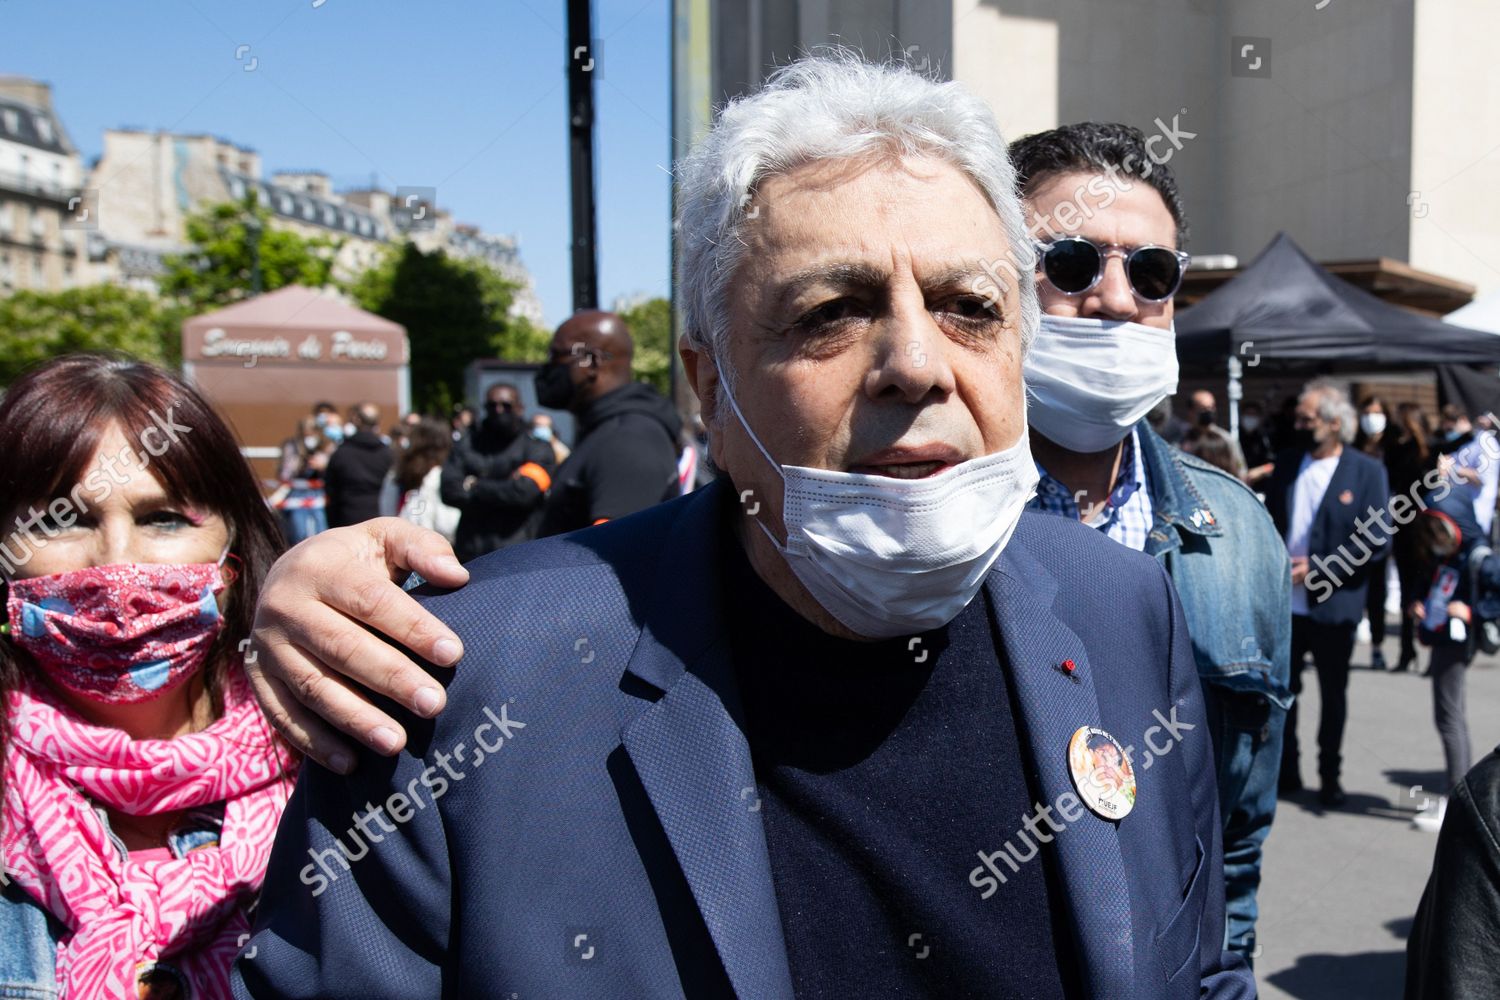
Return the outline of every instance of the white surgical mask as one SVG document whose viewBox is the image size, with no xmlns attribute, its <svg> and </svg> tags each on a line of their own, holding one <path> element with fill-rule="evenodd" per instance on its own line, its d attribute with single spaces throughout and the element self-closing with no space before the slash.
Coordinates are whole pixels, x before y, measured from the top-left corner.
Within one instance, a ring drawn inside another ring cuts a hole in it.
<svg viewBox="0 0 1500 1000">
<path fill-rule="evenodd" d="M 1386 429 L 1387 423 L 1386 417 L 1383 413 L 1372 412 L 1362 414 L 1359 419 L 1360 426 L 1366 435 L 1371 436 L 1379 435 Z"/>
<path fill-rule="evenodd" d="M 1178 371 L 1174 331 L 1145 326 L 1138 323 L 1044 315 L 1023 369 L 1029 400 L 1028 420 L 1039 432 L 1063 448 L 1080 453 L 1100 452 L 1117 445 L 1156 404 L 1177 391 Z"/>
<path fill-rule="evenodd" d="M 882 639 L 910 635 L 940 627 L 955 618 L 975 596 L 1013 532 L 1039 481 L 1025 429 L 1013 447 L 965 462 L 927 478 L 912 480 L 778 464 L 762 446 L 721 378 L 720 388 L 748 436 L 784 481 L 785 545 L 760 521 L 756 521 L 815 600 L 844 625 L 860 636 Z"/>
<path fill-rule="evenodd" d="M 1259 428 L 1260 424 L 1260 417 L 1252 415 L 1242 415 L 1240 419 L 1241 426 L 1248 432 L 1253 432 Z"/>
</svg>

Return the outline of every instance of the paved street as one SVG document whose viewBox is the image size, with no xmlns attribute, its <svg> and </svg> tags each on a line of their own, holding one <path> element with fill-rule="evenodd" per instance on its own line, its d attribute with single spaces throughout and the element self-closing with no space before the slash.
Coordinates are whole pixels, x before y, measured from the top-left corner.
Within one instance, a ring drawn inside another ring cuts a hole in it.
<svg viewBox="0 0 1500 1000">
<path fill-rule="evenodd" d="M 1431 682 L 1419 674 L 1427 659 L 1423 650 L 1417 670 L 1403 675 L 1368 671 L 1369 646 L 1357 646 L 1350 684 L 1350 713 L 1344 747 L 1344 784 L 1350 801 L 1342 811 L 1326 812 L 1316 802 L 1317 682 L 1311 667 L 1307 667 L 1300 722 L 1304 779 L 1311 787 L 1296 800 L 1282 799 L 1267 845 L 1259 927 L 1262 954 L 1255 964 L 1263 998 L 1382 1000 L 1401 997 L 1407 933 L 1430 868 L 1436 836 L 1412 829 L 1408 820 L 1421 805 L 1421 790 L 1442 787 L 1443 758 L 1432 716 Z M 1500 744 L 1500 667 L 1494 658 L 1480 657 L 1468 672 L 1468 712 L 1476 761 Z M 1394 664 L 1399 643 L 1389 637 L 1382 650 Z"/>
</svg>

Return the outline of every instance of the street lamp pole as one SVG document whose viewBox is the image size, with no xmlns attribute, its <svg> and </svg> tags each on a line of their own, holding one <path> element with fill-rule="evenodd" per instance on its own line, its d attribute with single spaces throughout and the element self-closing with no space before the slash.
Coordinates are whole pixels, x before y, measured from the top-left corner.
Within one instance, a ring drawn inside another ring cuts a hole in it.
<svg viewBox="0 0 1500 1000">
<path fill-rule="evenodd" d="M 601 66 L 592 35 L 592 13 L 590 0 L 568 0 L 567 55 L 572 237 L 571 248 L 574 310 L 592 309 L 598 306 L 594 172 L 594 75 Z"/>
</svg>

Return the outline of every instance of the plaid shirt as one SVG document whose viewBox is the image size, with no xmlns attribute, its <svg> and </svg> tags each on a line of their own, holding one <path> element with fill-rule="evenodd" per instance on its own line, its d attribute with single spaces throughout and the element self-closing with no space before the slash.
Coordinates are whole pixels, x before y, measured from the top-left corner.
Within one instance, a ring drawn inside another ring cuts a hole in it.
<svg viewBox="0 0 1500 1000">
<path fill-rule="evenodd" d="M 1138 551 L 1143 551 L 1153 522 L 1153 511 L 1146 480 L 1144 463 L 1138 460 L 1140 445 L 1137 431 L 1133 429 L 1122 450 L 1120 467 L 1108 498 L 1086 524 L 1101 530 L 1109 537 Z M 1049 475 L 1038 461 L 1036 465 L 1040 476 L 1037 494 L 1029 506 L 1042 512 L 1080 519 L 1080 510 L 1072 494 L 1064 484 Z"/>
</svg>

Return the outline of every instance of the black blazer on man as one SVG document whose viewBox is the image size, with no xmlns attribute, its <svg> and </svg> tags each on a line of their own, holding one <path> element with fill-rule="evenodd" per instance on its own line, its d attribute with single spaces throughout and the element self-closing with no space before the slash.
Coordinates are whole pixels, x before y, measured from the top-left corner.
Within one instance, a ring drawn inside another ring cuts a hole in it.
<svg viewBox="0 0 1500 1000">
<path fill-rule="evenodd" d="M 1381 520 L 1390 525 L 1388 477 L 1383 464 L 1345 445 L 1325 495 L 1314 516 L 1309 535 L 1309 573 L 1306 579 L 1310 619 L 1325 624 L 1357 624 L 1364 612 L 1370 571 L 1375 567 L 1384 568 L 1383 557 L 1389 550 L 1390 534 L 1381 528 Z M 1305 452 L 1294 450 L 1279 454 L 1266 489 L 1266 505 L 1284 541 L 1290 528 L 1295 485 Z"/>
</svg>

